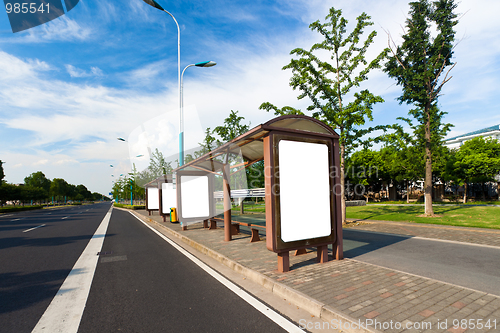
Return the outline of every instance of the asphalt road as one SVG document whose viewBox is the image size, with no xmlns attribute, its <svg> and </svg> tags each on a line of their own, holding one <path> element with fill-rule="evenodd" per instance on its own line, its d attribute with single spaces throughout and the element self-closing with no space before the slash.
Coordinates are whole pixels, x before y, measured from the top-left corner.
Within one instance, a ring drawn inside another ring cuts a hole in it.
<svg viewBox="0 0 500 333">
<path fill-rule="evenodd" d="M 500 296 L 500 267 L 499 263 L 500 249 L 490 247 L 470 245 L 462 243 L 454 243 L 436 240 L 432 240 L 349 229 L 344 229 L 344 251 L 345 257 L 390 268 L 485 292 Z"/>
<path fill-rule="evenodd" d="M 31 332 L 58 290 L 96 230 L 101 221 L 110 207 L 109 203 L 32 211 L 0 216 L 0 332 Z"/>
<path fill-rule="evenodd" d="M 285 332 L 282 328 L 259 312 L 208 274 L 141 223 L 128 212 L 113 210 L 102 252 L 93 280 L 89 298 L 79 328 L 79 332 L 110 332 L 115 331 L 138 332 Z"/>
<path fill-rule="evenodd" d="M 104 241 L 93 278 L 78 332 L 109 332 L 113 331 L 144 332 L 283 332 L 286 331 L 215 279 L 127 212 L 113 209 Z M 111 204 L 96 204 L 96 205 L 10 214 L 0 217 L 0 332 L 31 332 L 50 307 L 51 303 L 65 281 L 82 273 L 72 273 L 73 267 L 84 251 L 108 211 Z M 77 302 L 79 297 L 70 297 L 68 302 Z M 58 297 L 60 309 L 67 308 L 61 301 Z"/>
</svg>

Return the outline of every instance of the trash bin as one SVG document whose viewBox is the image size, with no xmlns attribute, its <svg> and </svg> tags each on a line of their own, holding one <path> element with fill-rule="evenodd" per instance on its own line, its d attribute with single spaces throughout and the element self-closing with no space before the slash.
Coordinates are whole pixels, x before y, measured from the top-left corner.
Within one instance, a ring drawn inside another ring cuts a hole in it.
<svg viewBox="0 0 500 333">
<path fill-rule="evenodd" d="M 173 223 L 174 223 L 178 222 L 176 208 L 174 207 L 172 208 L 170 208 L 170 222 Z"/>
</svg>

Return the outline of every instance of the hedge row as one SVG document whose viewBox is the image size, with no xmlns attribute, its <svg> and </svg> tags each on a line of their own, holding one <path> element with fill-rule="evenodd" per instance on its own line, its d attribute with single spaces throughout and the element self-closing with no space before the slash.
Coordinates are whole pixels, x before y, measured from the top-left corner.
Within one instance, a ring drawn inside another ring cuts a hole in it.
<svg viewBox="0 0 500 333">
<path fill-rule="evenodd" d="M 0 207 L 0 213 L 5 213 L 14 212 L 25 211 L 32 210 L 41 209 L 44 207 L 41 205 L 35 205 L 31 206 L 14 206 L 4 207 Z"/>
<path fill-rule="evenodd" d="M 135 210 L 145 209 L 145 205 L 128 205 L 124 204 L 114 203 L 114 207 L 130 209 Z"/>
</svg>

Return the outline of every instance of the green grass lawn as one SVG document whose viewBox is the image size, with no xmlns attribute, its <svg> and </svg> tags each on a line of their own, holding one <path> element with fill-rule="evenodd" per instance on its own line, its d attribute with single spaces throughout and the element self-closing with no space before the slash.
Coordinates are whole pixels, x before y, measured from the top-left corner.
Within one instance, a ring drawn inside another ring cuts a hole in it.
<svg viewBox="0 0 500 333">
<path fill-rule="evenodd" d="M 449 225 L 500 229 L 500 207 L 491 207 L 449 206 L 434 206 L 434 213 L 440 216 L 431 218 L 425 217 L 418 217 L 424 213 L 424 207 L 412 205 L 404 206 L 387 206 L 367 205 L 369 206 L 351 207 L 347 207 L 347 219 L 354 219 L 382 220 L 389 221 L 400 221 Z"/>
</svg>

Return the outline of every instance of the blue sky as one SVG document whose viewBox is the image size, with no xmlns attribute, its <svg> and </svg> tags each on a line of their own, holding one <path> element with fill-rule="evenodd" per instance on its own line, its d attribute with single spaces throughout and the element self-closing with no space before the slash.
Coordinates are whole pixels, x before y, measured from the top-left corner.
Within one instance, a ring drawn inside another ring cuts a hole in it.
<svg viewBox="0 0 500 333">
<path fill-rule="evenodd" d="M 113 180 L 120 174 L 130 172 L 132 160 L 140 169 L 147 164 L 147 147 L 158 148 L 167 156 L 176 155 L 178 128 L 177 44 L 177 29 L 171 17 L 139 0 L 107 1 L 81 0 L 77 6 L 66 15 L 44 25 L 13 35 L 5 11 L 0 12 L 0 159 L 6 162 L 4 168 L 7 182 L 19 183 L 32 172 L 41 171 L 49 178 L 61 177 L 74 184 L 84 184 L 92 191 L 108 193 Z M 181 66 L 212 59 L 218 65 L 210 68 L 189 68 L 184 77 L 184 91 L 186 148 L 192 148 L 203 139 L 203 129 L 220 125 L 231 110 L 237 110 L 254 126 L 271 119 L 273 115 L 257 109 L 262 102 L 268 101 L 278 106 L 289 105 L 304 109 L 308 102 L 296 100 L 298 94 L 287 85 L 291 72 L 280 69 L 290 61 L 289 51 L 297 47 L 308 48 L 321 37 L 307 27 L 312 22 L 325 17 L 330 7 L 339 8 L 352 24 L 362 11 L 370 15 L 379 34 L 368 55 L 372 58 L 387 46 L 387 30 L 398 43 L 408 10 L 407 1 L 393 0 L 365 1 L 177 1 L 173 2 L 158 0 L 160 4 L 175 16 L 181 27 Z M 500 113 L 497 106 L 497 93 L 500 89 L 500 22 L 496 16 L 500 9 L 500 2 L 493 0 L 462 0 L 457 12 L 463 15 L 456 29 L 458 44 L 455 50 L 456 66 L 451 73 L 454 77 L 445 85 L 439 106 L 449 113 L 444 121 L 455 124 L 450 137 L 500 123 Z M 362 87 L 382 96 L 387 101 L 375 107 L 373 125 L 395 123 L 398 116 L 406 116 L 409 107 L 396 103 L 401 90 L 381 72 L 373 72 Z M 117 141 L 117 137 L 126 138 L 128 142 Z M 145 152 L 144 158 L 134 158 Z"/>
</svg>

